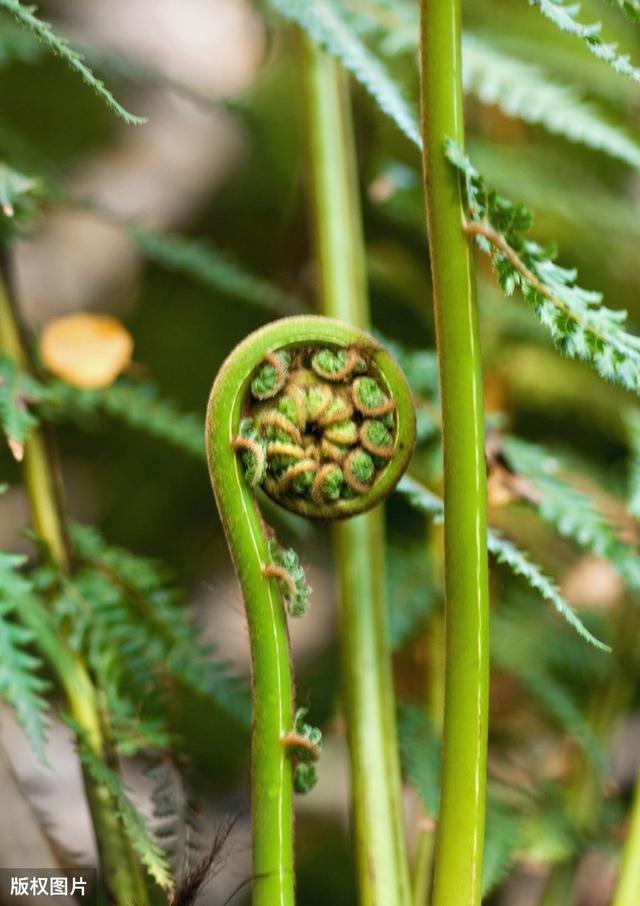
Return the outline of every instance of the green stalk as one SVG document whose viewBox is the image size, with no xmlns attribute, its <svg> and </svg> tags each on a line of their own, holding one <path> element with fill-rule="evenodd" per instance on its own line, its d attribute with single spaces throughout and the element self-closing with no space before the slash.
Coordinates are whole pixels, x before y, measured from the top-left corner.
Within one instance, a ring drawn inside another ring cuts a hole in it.
<svg viewBox="0 0 640 906">
<path fill-rule="evenodd" d="M 446 649 L 445 706 L 440 812 L 434 874 L 433 906 L 476 906 L 480 901 L 482 874 L 486 780 L 488 692 L 488 589 L 486 539 L 486 488 L 481 364 L 472 252 L 462 231 L 463 209 L 461 187 L 443 152 L 447 136 L 464 146 L 464 132 L 461 78 L 461 0 L 421 0 L 421 94 L 424 170 L 442 398 L 444 452 Z"/>
<path fill-rule="evenodd" d="M 622 861 L 616 890 L 612 906 L 636 906 L 640 898 L 640 775 L 637 781 L 627 836 L 624 848 Z"/>
<path fill-rule="evenodd" d="M 381 507 L 334 527 L 334 542 L 339 565 L 341 592 L 345 702 L 351 763 L 351 776 L 360 901 L 365 906 L 408 906 L 411 899 L 403 815 L 391 662 L 384 594 L 384 515 Z M 366 330 L 369 316 L 363 239 L 347 81 L 336 62 L 301 34 L 303 80 L 309 153 L 309 173 L 316 252 L 322 285 L 321 304 L 323 312 Z"/>
<path fill-rule="evenodd" d="M 239 430 L 240 414 L 248 379 L 258 360 L 238 354 L 240 346 L 220 372 L 213 388 L 207 413 L 207 438 L 210 473 L 218 507 L 228 544 L 243 592 L 251 645 L 253 688 L 252 774 L 253 906 L 293 906 L 295 901 L 293 855 L 293 805 L 292 766 L 282 739 L 293 730 L 293 692 L 286 615 L 277 583 L 264 577 L 263 570 L 270 560 L 263 522 L 253 494 L 246 482 L 232 443 Z"/>
<path fill-rule="evenodd" d="M 104 760 L 105 747 L 101 726 L 96 691 L 83 661 L 55 632 L 46 613 L 39 610 L 36 601 L 26 602 L 20 616 L 34 633 L 36 643 L 64 691 L 72 717 L 85 735 L 86 743 L 100 760 Z M 147 893 L 139 866 L 131 850 L 108 792 L 102 785 L 96 783 L 88 770 L 83 767 L 84 783 L 100 856 L 102 880 L 109 895 L 116 906 L 130 906 L 133 900 L 141 906 L 148 903 Z M 23 466 L 24 479 L 36 534 L 47 550 L 52 561 L 64 572 L 69 570 L 70 558 L 66 542 L 65 521 L 59 506 L 56 482 L 44 439 L 40 430 L 34 430 L 25 443 Z M 29 367 L 29 359 L 4 282 L 0 278 L 0 350 L 24 369 Z"/>
</svg>

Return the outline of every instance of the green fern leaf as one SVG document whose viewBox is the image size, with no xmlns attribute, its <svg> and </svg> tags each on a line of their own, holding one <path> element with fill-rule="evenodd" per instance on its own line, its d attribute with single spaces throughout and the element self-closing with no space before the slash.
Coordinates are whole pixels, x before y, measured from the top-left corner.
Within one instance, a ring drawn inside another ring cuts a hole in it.
<svg viewBox="0 0 640 906">
<path fill-rule="evenodd" d="M 401 91 L 390 77 L 382 64 L 360 39 L 354 29 L 350 28 L 339 6 L 329 0 L 308 0 L 304 3 L 294 0 L 269 0 L 270 5 L 284 18 L 297 24 L 316 42 L 326 48 L 328 52 L 337 57 L 374 99 L 382 111 L 394 121 L 397 126 L 414 145 L 421 147 L 421 136 L 415 112 L 403 96 Z"/>
<path fill-rule="evenodd" d="M 31 431 L 37 423 L 37 418 L 29 408 L 29 404 L 38 401 L 42 395 L 42 390 L 39 384 L 29 376 L 20 372 L 14 363 L 9 359 L 0 357 L 0 426 L 16 459 L 21 459 L 25 442 Z"/>
<path fill-rule="evenodd" d="M 508 116 L 521 119 L 529 123 L 543 126 L 549 132 L 601 151 L 628 164 L 635 169 L 640 169 L 640 144 L 621 129 L 611 124 L 590 104 L 582 100 L 574 88 L 558 83 L 538 67 L 515 59 L 492 47 L 486 40 L 467 34 L 463 38 L 463 71 L 465 92 L 475 95 L 483 104 L 496 105 Z"/>
<path fill-rule="evenodd" d="M 46 764 L 45 747 L 47 724 L 47 705 L 43 695 L 49 684 L 37 674 L 42 666 L 41 661 L 26 649 L 34 641 L 34 633 L 29 629 L 13 621 L 19 615 L 25 603 L 32 595 L 31 582 L 19 571 L 26 558 L 0 551 L 0 695 L 14 710 L 34 751 L 42 762 Z"/>
<path fill-rule="evenodd" d="M 593 636 L 582 622 L 569 603 L 561 596 L 557 587 L 528 557 L 511 542 L 507 541 L 490 528 L 487 537 L 488 550 L 502 563 L 506 564 L 515 574 L 524 578 L 534 590 L 538 592 L 545 600 L 550 600 L 558 612 L 579 635 L 595 647 L 608 652 L 610 648 Z M 443 515 L 443 504 L 440 499 L 412 477 L 404 476 L 397 486 L 397 491 L 403 495 L 413 507 L 427 515 L 441 519 Z"/>
<path fill-rule="evenodd" d="M 244 726 L 250 724 L 250 702 L 245 685 L 199 640 L 197 631 L 188 619 L 182 599 L 171 583 L 167 571 L 155 562 L 106 544 L 96 530 L 75 526 L 72 530 L 72 540 L 81 567 L 74 576 L 66 581 L 57 606 L 57 613 L 71 633 L 70 642 L 86 653 L 95 671 L 111 682 L 120 682 L 119 689 L 135 696 L 134 690 L 158 690 L 162 678 L 167 672 L 195 692 L 214 701 Z"/>
<path fill-rule="evenodd" d="M 81 728 L 69 717 L 67 721 L 77 735 L 79 756 L 96 783 L 105 788 L 111 798 L 124 829 L 132 845 L 149 874 L 163 890 L 167 891 L 174 887 L 170 869 L 165 853 L 149 829 L 144 818 L 133 804 L 119 775 L 96 756 L 86 740 Z"/>
<path fill-rule="evenodd" d="M 598 22 L 587 24 L 579 22 L 576 18 L 580 11 L 580 4 L 567 5 L 563 0 L 529 0 L 530 5 L 537 7 L 541 13 L 562 31 L 578 38 L 583 41 L 588 50 L 598 58 L 608 63 L 616 72 L 629 77 L 640 84 L 640 69 L 631 64 L 629 56 L 617 53 L 617 43 L 606 43 L 601 36 L 602 25 Z M 626 9 L 636 7 L 636 3 L 629 3 L 617 2 Z"/>
<path fill-rule="evenodd" d="M 554 526 L 560 535 L 571 540 L 580 547 L 599 557 L 606 559 L 620 574 L 630 589 L 640 592 L 640 557 L 631 546 L 624 542 L 590 496 L 578 488 L 568 478 L 561 458 L 537 444 L 528 443 L 519 438 L 507 437 L 504 441 L 504 453 L 513 470 L 527 478 L 542 492 L 538 510 L 542 518 Z"/>
<path fill-rule="evenodd" d="M 135 429 L 169 443 L 191 456 L 203 459 L 205 455 L 203 422 L 196 415 L 181 413 L 173 402 L 160 398 L 156 387 L 148 383 L 141 384 L 125 379 L 120 379 L 110 386 L 97 390 L 84 390 L 55 380 L 48 383 L 41 395 L 43 412 L 52 419 L 70 418 L 76 421 L 94 413 L 103 413 L 119 420 Z"/>
<path fill-rule="evenodd" d="M 85 63 L 82 55 L 73 49 L 65 39 L 56 34 L 50 25 L 35 15 L 35 8 L 26 6 L 18 0 L 0 0 L 0 6 L 15 16 L 19 23 L 31 32 L 54 53 L 61 57 L 106 104 L 117 115 L 129 124 L 136 125 L 145 123 L 147 119 L 131 114 L 122 106 L 118 102 L 105 85 L 89 68 Z"/>
<path fill-rule="evenodd" d="M 507 296 L 519 289 L 561 352 L 570 358 L 579 358 L 591 364 L 602 377 L 640 393 L 640 339 L 625 331 L 626 312 L 610 310 L 602 304 L 601 293 L 584 290 L 576 284 L 576 272 L 559 266 L 554 261 L 554 252 L 525 237 L 533 222 L 533 214 L 522 205 L 510 201 L 487 188 L 482 177 L 457 145 L 449 140 L 445 148 L 450 162 L 462 173 L 469 219 L 465 227 L 469 234 L 475 236 L 480 248 L 490 256 L 500 285 Z"/>
<path fill-rule="evenodd" d="M 504 538 L 497 532 L 489 530 L 488 535 L 488 549 L 494 556 L 498 562 L 507 565 L 515 575 L 520 576 L 526 580 L 530 587 L 539 592 L 543 599 L 551 602 L 557 611 L 576 632 L 593 646 L 603 651 L 610 652 L 611 648 L 599 640 L 586 628 L 573 609 L 561 595 L 557 585 L 543 573 L 539 567 L 528 559 L 524 553 L 512 542 Z"/>
</svg>

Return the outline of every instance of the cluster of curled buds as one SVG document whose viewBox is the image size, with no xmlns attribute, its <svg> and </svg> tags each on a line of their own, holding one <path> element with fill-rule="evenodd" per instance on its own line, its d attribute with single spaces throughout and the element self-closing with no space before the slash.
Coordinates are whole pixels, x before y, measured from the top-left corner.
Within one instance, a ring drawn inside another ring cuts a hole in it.
<svg viewBox="0 0 640 906">
<path fill-rule="evenodd" d="M 267 353 L 252 374 L 245 400 L 239 432 L 232 443 L 243 459 L 246 481 L 253 487 L 261 486 L 270 497 L 289 509 L 306 515 L 339 516 L 346 502 L 368 497 L 393 459 L 399 446 L 397 408 L 393 393 L 368 348 L 331 346 L 309 345 Z"/>
</svg>

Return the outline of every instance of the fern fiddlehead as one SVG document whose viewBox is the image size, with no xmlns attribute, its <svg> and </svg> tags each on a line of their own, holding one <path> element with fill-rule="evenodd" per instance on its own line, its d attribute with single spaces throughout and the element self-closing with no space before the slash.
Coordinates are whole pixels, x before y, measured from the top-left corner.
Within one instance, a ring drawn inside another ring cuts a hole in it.
<svg viewBox="0 0 640 906">
<path fill-rule="evenodd" d="M 284 603 L 292 613 L 304 608 L 306 593 L 292 563 L 278 554 L 255 501 L 258 488 L 288 509 L 316 519 L 340 519 L 360 513 L 380 502 L 393 488 L 409 462 L 415 437 L 415 421 L 410 390 L 397 364 L 376 341 L 354 328 L 326 317 L 304 316 L 279 320 L 255 332 L 236 347 L 220 370 L 212 388 L 206 418 L 206 441 L 212 486 L 245 601 L 252 654 L 253 690 L 252 794 L 254 906 L 292 906 L 294 899 L 292 794 L 292 765 L 288 749 L 296 746 L 293 689 Z M 370 426 L 378 420 L 384 431 Z"/>
</svg>

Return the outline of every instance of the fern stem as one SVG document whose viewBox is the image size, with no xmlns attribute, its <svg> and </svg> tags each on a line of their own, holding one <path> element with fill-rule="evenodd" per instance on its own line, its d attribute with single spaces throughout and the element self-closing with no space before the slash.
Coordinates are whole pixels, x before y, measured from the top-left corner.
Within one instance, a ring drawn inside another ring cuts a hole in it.
<svg viewBox="0 0 640 906">
<path fill-rule="evenodd" d="M 86 735 L 89 744 L 98 758 L 103 758 L 104 747 L 95 688 L 81 658 L 73 652 L 51 627 L 46 613 L 40 613 L 32 601 L 21 613 L 21 618 L 34 632 L 36 642 L 64 690 L 72 717 Z M 83 769 L 84 783 L 100 856 L 103 883 L 116 906 L 130 906 L 133 897 L 140 906 L 148 903 L 146 890 L 139 867 L 125 837 L 109 793 L 104 787 L 96 783 L 87 770 Z M 24 444 L 23 474 L 35 530 L 53 562 L 63 571 L 69 571 L 70 555 L 67 546 L 64 515 L 61 510 L 54 471 L 42 432 L 36 428 Z M 0 278 L 0 349 L 24 369 L 29 368 L 29 356 L 21 335 L 17 317 L 4 281 Z"/>
<path fill-rule="evenodd" d="M 284 606 L 276 580 L 267 578 L 262 572 L 271 560 L 263 522 L 253 493 L 244 478 L 232 443 L 239 430 L 240 416 L 247 380 L 261 355 L 249 359 L 238 346 L 221 370 L 212 390 L 207 413 L 207 446 L 212 484 L 227 541 L 243 592 L 251 646 L 253 685 L 252 782 L 253 906 L 293 906 L 295 901 L 294 886 L 293 802 L 292 767 L 283 740 L 293 730 L 293 683 L 290 664 L 288 632 Z"/>
<path fill-rule="evenodd" d="M 633 803 L 617 886 L 612 906 L 636 906 L 640 890 L 640 774 L 636 782 Z"/>
<path fill-rule="evenodd" d="M 435 860 L 433 906 L 476 906 L 480 903 L 485 812 L 489 665 L 488 646 L 488 588 L 486 540 L 486 488 L 481 365 L 472 252 L 463 232 L 463 201 L 460 183 L 445 158 L 444 145 L 448 137 L 463 146 L 464 134 L 461 80 L 461 0 L 421 1 L 421 103 L 426 197 L 442 397 L 445 474 L 445 548 L 446 664 L 441 801 Z"/>
<path fill-rule="evenodd" d="M 381 508 L 334 526 L 334 544 L 339 565 L 342 604 L 343 668 L 346 712 L 351 762 L 351 779 L 360 897 L 363 906 L 408 906 L 411 900 L 402 805 L 400 775 L 393 696 L 393 684 L 384 595 L 384 513 Z M 322 286 L 321 301 L 323 312 L 366 330 L 369 320 L 364 249 L 357 185 L 357 176 L 347 82 L 336 61 L 301 34 L 301 53 L 308 140 L 309 170 L 314 236 Z"/>
</svg>

